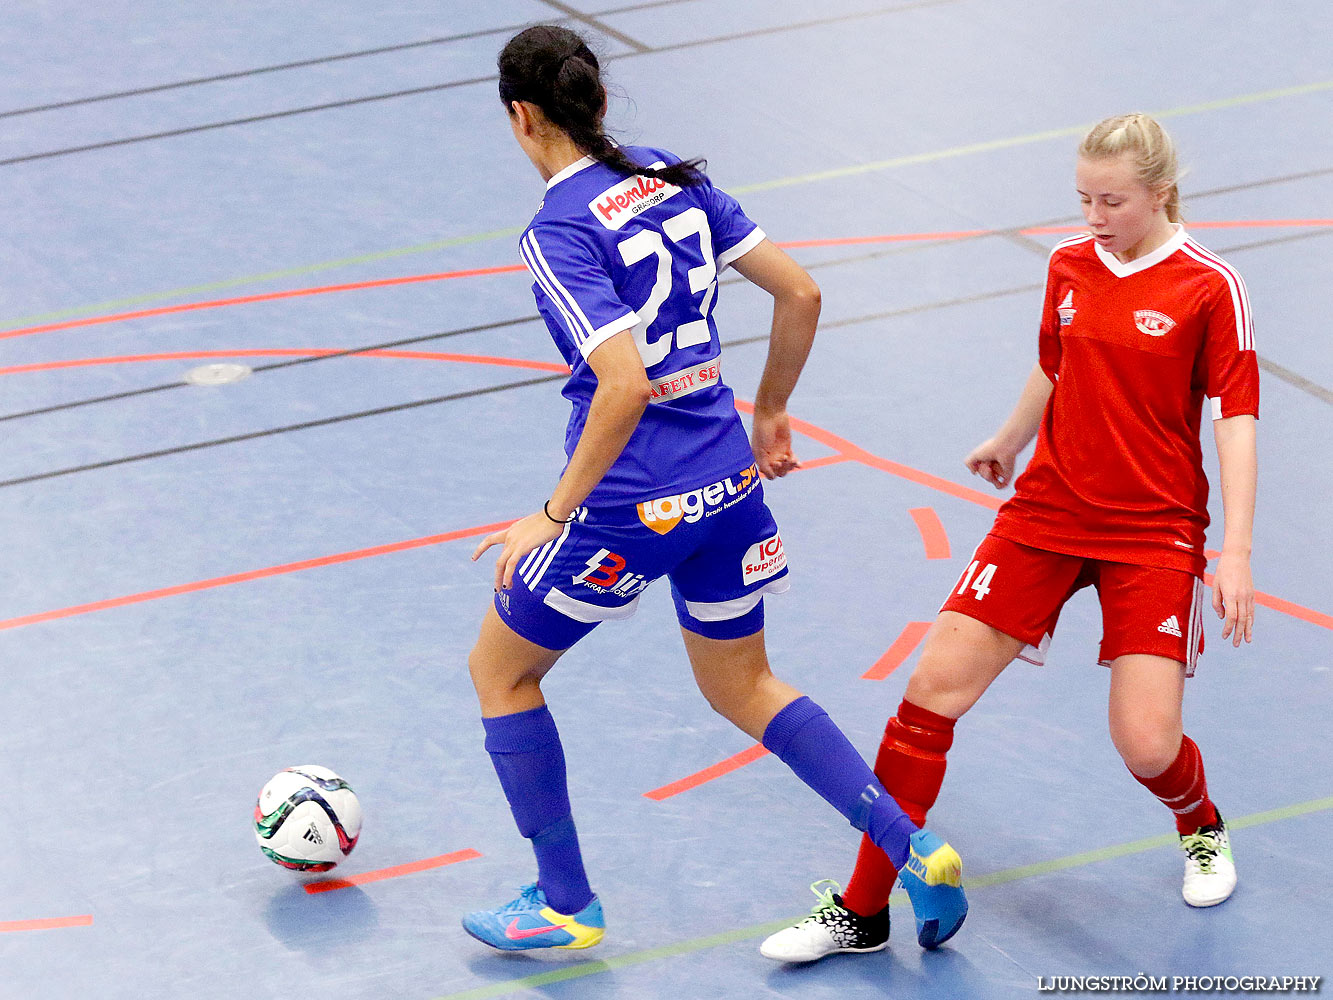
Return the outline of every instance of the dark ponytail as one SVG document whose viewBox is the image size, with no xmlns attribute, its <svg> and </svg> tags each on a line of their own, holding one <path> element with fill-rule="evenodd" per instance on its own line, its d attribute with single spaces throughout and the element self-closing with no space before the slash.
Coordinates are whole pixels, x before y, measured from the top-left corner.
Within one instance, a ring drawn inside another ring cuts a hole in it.
<svg viewBox="0 0 1333 1000">
<path fill-rule="evenodd" d="M 498 57 L 500 98 L 512 115 L 512 101 L 526 101 L 539 107 L 551 124 L 563 130 L 577 147 L 601 163 L 627 176 L 642 175 L 680 186 L 702 184 L 705 161 L 694 159 L 655 169 L 635 164 L 605 133 L 602 123 L 606 92 L 601 79 L 599 61 L 580 35 L 566 28 L 550 25 L 538 25 L 521 31 L 508 42 Z"/>
</svg>

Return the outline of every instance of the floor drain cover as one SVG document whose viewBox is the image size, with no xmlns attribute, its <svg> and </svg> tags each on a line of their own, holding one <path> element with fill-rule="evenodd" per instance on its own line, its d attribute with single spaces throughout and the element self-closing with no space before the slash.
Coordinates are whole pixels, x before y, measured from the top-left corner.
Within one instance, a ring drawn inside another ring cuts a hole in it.
<svg viewBox="0 0 1333 1000">
<path fill-rule="evenodd" d="M 238 381 L 252 374 L 252 369 L 245 365 L 233 363 L 215 363 L 196 367 L 188 371 L 184 377 L 184 381 L 193 385 L 208 386 L 222 385 Z"/>
</svg>

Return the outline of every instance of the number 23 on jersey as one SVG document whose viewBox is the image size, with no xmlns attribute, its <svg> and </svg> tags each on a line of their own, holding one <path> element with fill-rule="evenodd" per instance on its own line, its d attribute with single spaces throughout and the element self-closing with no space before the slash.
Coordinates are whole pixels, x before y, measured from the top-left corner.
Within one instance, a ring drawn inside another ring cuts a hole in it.
<svg viewBox="0 0 1333 1000">
<path fill-rule="evenodd" d="M 654 229 L 644 229 L 621 241 L 617 249 L 628 268 L 651 258 L 656 258 L 656 276 L 646 302 L 636 310 L 640 321 L 634 329 L 634 335 L 646 369 L 660 362 L 674 349 L 706 344 L 710 341 L 708 317 L 717 292 L 716 266 L 707 214 L 701 208 L 692 207 L 665 220 L 661 230 L 673 244 L 681 244 L 692 236 L 698 235 L 702 264 L 687 270 L 690 302 L 687 306 L 673 302 L 668 315 L 677 315 L 686 310 L 698 316 L 660 334 L 649 341 L 649 331 L 673 291 L 672 255 L 659 232 Z M 693 303 L 693 296 L 703 292 L 702 299 L 696 308 Z"/>
</svg>

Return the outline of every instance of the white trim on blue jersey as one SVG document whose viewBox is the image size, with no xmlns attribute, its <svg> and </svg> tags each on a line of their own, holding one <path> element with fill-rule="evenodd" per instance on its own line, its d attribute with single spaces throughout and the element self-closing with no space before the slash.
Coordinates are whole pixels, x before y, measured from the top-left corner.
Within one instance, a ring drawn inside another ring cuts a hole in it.
<svg viewBox="0 0 1333 1000">
<path fill-rule="evenodd" d="M 600 327 L 594 328 L 575 298 L 556 276 L 543 255 L 535 230 L 529 230 L 520 241 L 520 252 L 525 264 L 549 300 L 556 308 L 564 320 L 567 329 L 584 358 L 611 337 L 623 331 L 633 329 L 639 321 L 638 315 L 628 308 L 623 315 Z"/>
<path fill-rule="evenodd" d="M 605 621 L 629 619 L 636 612 L 639 599 L 638 594 L 624 606 L 606 607 L 578 600 L 552 587 L 546 594 L 542 602 L 571 619 L 587 624 Z"/>
<path fill-rule="evenodd" d="M 598 162 L 594 157 L 587 155 L 569 165 L 551 177 L 546 184 L 548 190 L 569 177 Z"/>
<path fill-rule="evenodd" d="M 731 248 L 716 255 L 716 263 L 717 273 L 721 273 L 735 261 L 760 244 L 766 237 L 765 233 L 759 228 L 755 228 L 752 232 Z"/>
<path fill-rule="evenodd" d="M 760 601 L 765 594 L 781 594 L 790 589 L 790 579 L 785 575 L 780 578 L 772 581 L 752 592 L 736 599 L 718 602 L 698 602 L 685 600 L 686 607 L 690 615 L 702 622 L 726 621 L 741 617 L 751 611 Z"/>
<path fill-rule="evenodd" d="M 530 590 L 535 588 L 570 534 L 573 521 L 571 518 L 558 537 L 532 552 L 519 567 L 520 577 Z"/>
</svg>

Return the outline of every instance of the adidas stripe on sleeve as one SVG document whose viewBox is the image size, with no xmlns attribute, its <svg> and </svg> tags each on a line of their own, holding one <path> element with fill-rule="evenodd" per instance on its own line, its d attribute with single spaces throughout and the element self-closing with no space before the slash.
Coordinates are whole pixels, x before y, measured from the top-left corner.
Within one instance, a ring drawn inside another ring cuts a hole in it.
<svg viewBox="0 0 1333 1000">
<path fill-rule="evenodd" d="M 539 302 L 545 301 L 547 312 L 559 318 L 560 325 L 578 351 L 585 357 L 615 334 L 632 328 L 639 322 L 636 312 L 621 301 L 604 266 L 580 240 L 574 230 L 552 227 L 533 228 L 524 234 L 520 242 L 520 254 L 535 281 Z"/>
</svg>

